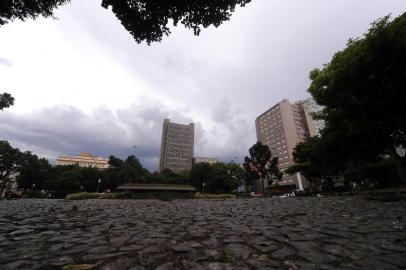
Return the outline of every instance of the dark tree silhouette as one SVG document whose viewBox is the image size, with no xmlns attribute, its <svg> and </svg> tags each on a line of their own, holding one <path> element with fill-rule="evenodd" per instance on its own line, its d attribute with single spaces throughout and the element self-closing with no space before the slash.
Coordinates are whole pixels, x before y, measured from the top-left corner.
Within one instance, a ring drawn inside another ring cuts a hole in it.
<svg viewBox="0 0 406 270">
<path fill-rule="evenodd" d="M 0 94 L 0 110 L 2 110 L 11 106 L 14 104 L 14 99 L 11 95 L 7 93 L 2 93 L 4 94 Z"/>
<path fill-rule="evenodd" d="M 3 25 L 7 23 L 16 19 L 24 20 L 28 18 L 35 19 L 40 16 L 47 17 L 53 16 L 53 11 L 56 7 L 65 4 L 71 1 L 69 0 L 2 0 L 0 3 L 0 25 Z"/>
<path fill-rule="evenodd" d="M 211 25 L 217 27 L 224 21 L 228 20 L 237 5 L 243 6 L 252 0 L 101 0 L 101 6 L 107 9 L 110 8 L 125 28 L 134 38 L 138 43 L 145 41 L 149 44 L 152 42 L 161 41 L 164 35 L 169 35 L 170 31 L 168 25 L 170 21 L 176 26 L 179 22 L 189 29 L 193 29 L 195 35 L 200 35 L 201 27 L 205 28 Z M 22 0 L 16 1 L 4 0 L 0 2 L 0 26 L 15 19 L 37 18 L 39 16 L 49 17 L 53 15 L 53 10 L 57 7 L 70 2 L 70 0 Z"/>
<path fill-rule="evenodd" d="M 282 176 L 281 172 L 279 171 L 278 164 L 278 157 L 272 157 L 271 151 L 270 151 L 268 146 L 259 142 L 255 143 L 249 150 L 250 157 L 246 156 L 244 160 L 245 160 L 244 165 L 243 165 L 246 170 L 248 174 L 261 178 L 262 184 L 262 190 L 265 194 L 265 187 L 264 180 L 271 178 L 271 180 L 276 179 L 281 180 Z"/>
</svg>

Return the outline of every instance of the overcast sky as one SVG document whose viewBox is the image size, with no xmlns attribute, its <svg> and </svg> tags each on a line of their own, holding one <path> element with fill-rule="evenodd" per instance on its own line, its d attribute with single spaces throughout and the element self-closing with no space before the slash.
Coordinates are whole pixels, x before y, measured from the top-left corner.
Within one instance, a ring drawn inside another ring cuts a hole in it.
<svg viewBox="0 0 406 270">
<path fill-rule="evenodd" d="M 72 0 L 71 4 L 62 7 L 56 12 L 57 20 L 49 19 L 22 22 L 16 21 L 0 27 L 0 92 L 8 91 L 16 98 L 15 106 L 0 113 L 0 139 L 4 139 L 23 150 L 30 150 L 53 161 L 59 154 L 75 155 L 83 151 L 106 157 L 113 154 L 122 158 L 135 153 L 149 170 L 157 170 L 163 118 L 182 123 L 196 122 L 195 155 L 216 157 L 224 161 L 241 160 L 251 145 L 256 142 L 254 122 L 257 116 L 284 98 L 294 101 L 309 97 L 306 91 L 309 85 L 308 75 L 310 70 L 329 62 L 335 52 L 344 48 L 348 38 L 361 36 L 369 27 L 371 22 L 390 13 L 395 17 L 406 11 L 406 0 L 254 0 L 244 8 L 238 8 L 229 21 L 217 28 L 204 29 L 198 37 L 181 26 L 172 29 L 172 35 L 150 46 L 136 43 L 111 12 L 100 7 L 100 0 Z"/>
</svg>

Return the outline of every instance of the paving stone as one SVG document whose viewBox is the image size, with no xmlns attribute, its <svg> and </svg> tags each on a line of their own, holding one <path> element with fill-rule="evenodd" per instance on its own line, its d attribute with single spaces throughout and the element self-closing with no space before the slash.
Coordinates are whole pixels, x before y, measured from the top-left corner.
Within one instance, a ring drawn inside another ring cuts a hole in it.
<svg viewBox="0 0 406 270">
<path fill-rule="evenodd" d="M 225 247 L 225 251 L 232 256 L 237 258 L 248 259 L 248 258 L 253 252 L 253 250 L 249 247 L 245 245 L 239 244 L 230 244 Z"/>
<path fill-rule="evenodd" d="M 267 199 L 243 199 L 219 201 L 193 200 L 175 200 L 168 202 L 153 200 L 88 200 L 73 202 L 62 200 L 44 200 L 28 199 L 0 201 L 0 269 L 59 269 L 68 264 L 95 264 L 97 269 L 129 269 L 133 270 L 166 269 L 294 269 L 406 269 L 406 218 L 406 201 L 386 203 L 366 201 L 358 196 L 342 197 Z"/>
<path fill-rule="evenodd" d="M 170 262 L 163 264 L 156 268 L 154 269 L 157 270 L 169 270 L 174 269 L 174 263 Z"/>
<path fill-rule="evenodd" d="M 291 256 L 296 254 L 295 250 L 292 249 L 287 247 L 283 247 L 283 248 L 277 250 L 271 253 L 271 256 L 276 259 L 280 259 L 283 260 Z"/>
<path fill-rule="evenodd" d="M 185 270 L 204 270 L 203 266 L 198 263 L 193 261 L 183 260 L 182 261 L 182 265 Z"/>
<path fill-rule="evenodd" d="M 99 269 L 104 270 L 123 270 L 127 269 L 134 264 L 135 261 L 136 263 L 136 259 L 135 258 L 123 257 L 108 263 Z"/>
<path fill-rule="evenodd" d="M 305 253 L 300 253 L 299 256 L 309 261 L 310 262 L 317 264 L 326 264 L 338 261 L 338 258 L 334 256 L 330 255 L 328 255 L 316 252 L 303 252 Z"/>
<path fill-rule="evenodd" d="M 240 238 L 234 237 L 231 237 L 223 239 L 223 241 L 225 244 L 234 243 L 242 243 L 246 242 L 246 241 Z"/>
<path fill-rule="evenodd" d="M 266 267 L 279 267 L 280 265 L 281 264 L 277 261 L 273 259 L 269 258 L 269 256 L 262 254 L 254 254 L 247 260 L 247 264 L 248 264 L 255 269 Z"/>
</svg>

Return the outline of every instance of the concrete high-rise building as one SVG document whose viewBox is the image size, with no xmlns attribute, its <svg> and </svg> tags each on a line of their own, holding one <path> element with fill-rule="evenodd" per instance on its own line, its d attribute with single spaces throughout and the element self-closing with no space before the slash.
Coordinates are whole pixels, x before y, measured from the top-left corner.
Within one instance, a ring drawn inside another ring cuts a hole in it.
<svg viewBox="0 0 406 270">
<path fill-rule="evenodd" d="M 192 166 L 192 161 L 194 154 L 194 124 L 185 125 L 176 123 L 171 123 L 169 119 L 165 119 L 163 125 L 161 146 L 160 161 L 160 172 L 164 169 L 169 169 L 175 172 L 178 172 L 184 170 L 190 170 Z"/>
<path fill-rule="evenodd" d="M 257 140 L 268 146 L 273 157 L 279 157 L 279 169 L 283 172 L 293 163 L 293 149 L 298 143 L 303 142 L 306 138 L 317 135 L 315 124 L 310 114 L 310 105 L 308 100 L 295 102 L 297 103 L 291 104 L 288 99 L 284 99 L 258 117 L 255 122 L 256 126 Z M 292 176 L 283 173 L 283 180 L 278 184 L 283 185 L 295 185 L 296 189 L 303 190 L 306 186 L 305 179 L 299 174 Z"/>
</svg>

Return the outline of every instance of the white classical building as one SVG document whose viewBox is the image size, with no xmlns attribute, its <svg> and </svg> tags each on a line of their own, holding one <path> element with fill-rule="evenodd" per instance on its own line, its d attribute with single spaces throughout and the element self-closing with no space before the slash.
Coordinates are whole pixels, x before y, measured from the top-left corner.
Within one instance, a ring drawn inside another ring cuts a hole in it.
<svg viewBox="0 0 406 270">
<path fill-rule="evenodd" d="M 58 166 L 62 166 L 77 165 L 80 167 L 91 167 L 101 169 L 107 169 L 109 165 L 108 164 L 108 159 L 104 159 L 106 158 L 92 156 L 90 153 L 83 152 L 78 156 L 59 156 L 56 161 L 56 165 Z"/>
</svg>

